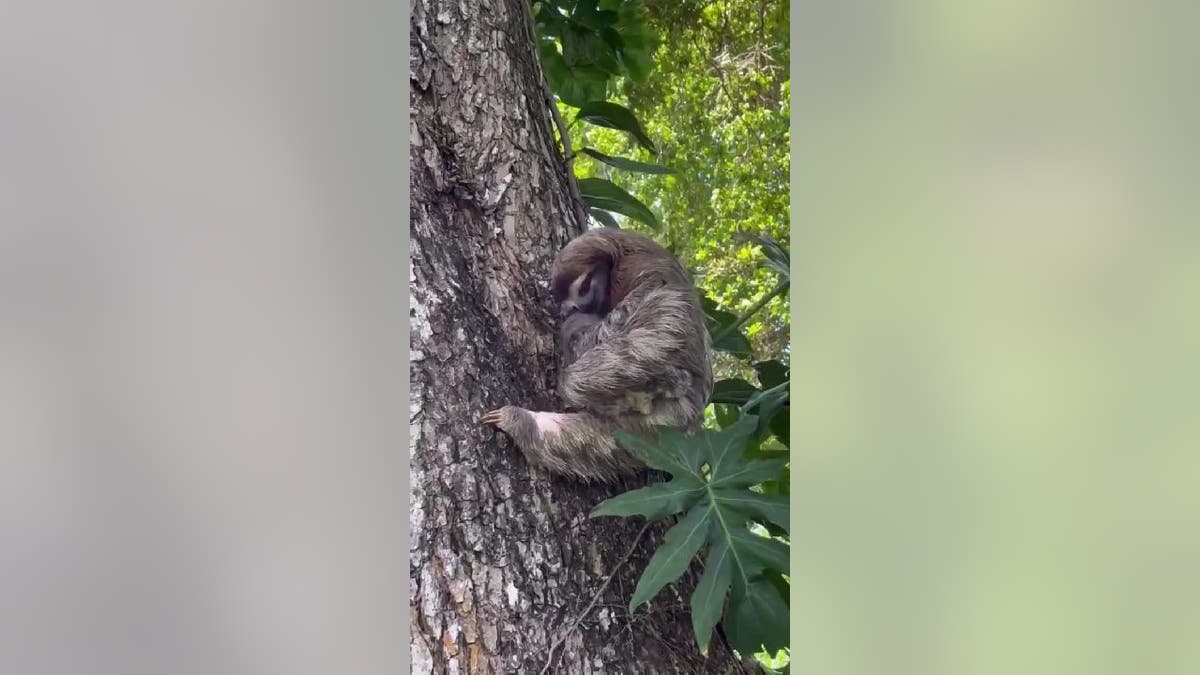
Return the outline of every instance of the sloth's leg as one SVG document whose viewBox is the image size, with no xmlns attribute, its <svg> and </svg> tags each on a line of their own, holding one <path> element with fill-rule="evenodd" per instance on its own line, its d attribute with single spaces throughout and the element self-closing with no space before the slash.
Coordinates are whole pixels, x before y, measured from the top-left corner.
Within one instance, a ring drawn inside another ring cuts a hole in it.
<svg viewBox="0 0 1200 675">
<path fill-rule="evenodd" d="M 496 426 L 511 437 L 529 461 L 554 473 L 572 476 L 586 480 L 611 481 L 621 476 L 636 472 L 644 465 L 619 447 L 612 438 L 613 432 L 626 425 L 585 412 L 560 413 L 531 411 L 515 406 L 506 406 L 486 414 L 480 422 Z"/>
</svg>

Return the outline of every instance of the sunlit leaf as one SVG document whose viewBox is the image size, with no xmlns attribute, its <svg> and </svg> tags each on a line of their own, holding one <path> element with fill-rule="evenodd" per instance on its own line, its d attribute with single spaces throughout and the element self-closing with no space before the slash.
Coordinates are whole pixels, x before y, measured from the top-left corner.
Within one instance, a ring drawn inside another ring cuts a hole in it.
<svg viewBox="0 0 1200 675">
<path fill-rule="evenodd" d="M 620 130 L 629 133 L 644 147 L 654 153 L 654 144 L 646 134 L 638 120 L 628 108 L 613 102 L 603 100 L 601 99 L 586 102 L 579 106 L 577 117 L 595 125 Z"/>
<path fill-rule="evenodd" d="M 676 169 L 655 164 L 641 162 L 622 157 L 614 157 L 590 148 L 582 148 L 581 152 L 611 166 L 626 170 L 654 174 L 662 174 L 677 173 Z"/>
</svg>

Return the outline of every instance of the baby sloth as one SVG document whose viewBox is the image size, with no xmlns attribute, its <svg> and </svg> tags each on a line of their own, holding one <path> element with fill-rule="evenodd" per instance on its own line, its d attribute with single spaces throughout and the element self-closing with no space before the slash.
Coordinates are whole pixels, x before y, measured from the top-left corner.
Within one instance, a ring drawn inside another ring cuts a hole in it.
<svg viewBox="0 0 1200 675">
<path fill-rule="evenodd" d="M 513 438 L 529 461 L 556 473 L 587 480 L 609 481 L 642 468 L 643 464 L 617 446 L 611 435 L 618 429 L 651 435 L 655 424 L 693 431 L 700 427 L 713 383 L 708 336 L 698 294 L 685 269 L 673 255 L 647 237 L 623 230 L 605 228 L 585 232 L 559 252 L 552 269 L 552 291 L 562 313 L 560 395 L 567 409 L 563 412 L 531 411 L 511 405 L 487 413 L 482 422 L 495 425 Z"/>
</svg>

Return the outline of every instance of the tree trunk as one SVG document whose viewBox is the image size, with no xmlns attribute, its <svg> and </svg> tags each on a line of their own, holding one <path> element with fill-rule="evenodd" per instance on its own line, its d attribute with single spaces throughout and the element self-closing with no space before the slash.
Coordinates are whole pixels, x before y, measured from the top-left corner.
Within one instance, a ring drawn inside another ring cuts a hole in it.
<svg viewBox="0 0 1200 675">
<path fill-rule="evenodd" d="M 627 611 L 632 591 L 666 526 L 654 525 L 641 537 L 625 565 L 619 565 L 642 527 L 641 521 L 587 516 L 602 499 L 645 482 L 637 478 L 616 486 L 587 486 L 531 468 L 506 436 L 477 423 L 484 412 L 507 403 L 555 410 L 557 365 L 548 271 L 555 252 L 582 229 L 554 137 L 522 0 L 461 3 L 416 0 L 412 17 L 411 62 L 412 329 L 411 338 L 411 528 L 412 656 L 414 673 L 541 673 L 550 656 L 551 645 L 563 638 L 616 567 L 616 575 L 578 626 L 557 650 L 549 673 L 722 673 L 738 667 L 718 636 L 706 660 L 697 652 L 689 612 L 690 583 L 665 588 L 649 608 Z"/>
</svg>

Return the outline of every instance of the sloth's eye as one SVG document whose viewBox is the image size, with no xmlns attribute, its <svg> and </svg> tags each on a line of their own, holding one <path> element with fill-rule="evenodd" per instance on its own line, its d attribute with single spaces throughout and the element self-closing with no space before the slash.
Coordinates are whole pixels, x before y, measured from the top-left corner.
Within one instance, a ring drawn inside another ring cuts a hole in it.
<svg viewBox="0 0 1200 675">
<path fill-rule="evenodd" d="M 590 293 L 590 288 L 592 280 L 590 275 L 585 278 L 580 287 L 580 292 L 582 295 L 586 295 Z"/>
</svg>

